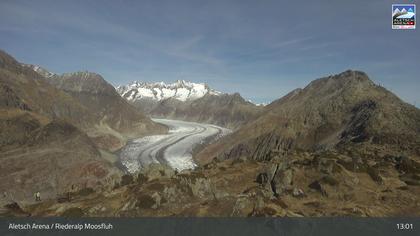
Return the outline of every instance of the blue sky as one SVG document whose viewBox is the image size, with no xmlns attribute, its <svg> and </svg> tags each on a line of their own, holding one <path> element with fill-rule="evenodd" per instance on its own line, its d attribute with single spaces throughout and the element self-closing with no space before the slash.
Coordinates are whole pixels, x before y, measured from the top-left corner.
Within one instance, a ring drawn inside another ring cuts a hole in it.
<svg viewBox="0 0 420 236">
<path fill-rule="evenodd" d="M 42 1 L 1 0 L 0 5 L 0 47 L 22 62 L 40 65 L 56 73 L 87 70 L 99 73 L 113 85 L 124 84 L 134 80 L 171 82 L 180 79 L 208 83 L 211 87 L 224 92 L 239 92 L 246 98 L 258 102 L 269 102 L 282 96 L 293 89 L 304 86 L 311 80 L 350 69 L 364 70 L 374 81 L 383 85 L 411 104 L 420 105 L 420 30 L 391 30 L 391 6 L 393 1 L 382 0 L 324 1 L 308 1 L 297 5 L 291 1 L 269 0 L 257 1 L 240 0 L 182 1 L 124 1 L 120 0 L 108 1 Z"/>
</svg>

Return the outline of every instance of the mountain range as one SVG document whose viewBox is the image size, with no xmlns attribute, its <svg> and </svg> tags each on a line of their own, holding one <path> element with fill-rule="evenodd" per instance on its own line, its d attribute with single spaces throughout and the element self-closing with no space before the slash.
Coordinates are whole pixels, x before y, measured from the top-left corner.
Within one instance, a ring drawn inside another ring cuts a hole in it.
<svg viewBox="0 0 420 236">
<path fill-rule="evenodd" d="M 145 113 L 151 116 L 161 118 L 167 118 L 214 124 L 229 128 L 235 129 L 256 117 L 259 113 L 262 107 L 245 100 L 239 93 L 229 94 L 220 92 L 210 88 L 207 84 L 190 82 L 182 80 L 179 80 L 171 84 L 166 84 L 162 82 L 157 83 L 134 82 L 124 86 L 118 86 L 117 90 L 122 97 Z"/>
<path fill-rule="evenodd" d="M 179 81 L 173 84 L 136 82 L 116 89 L 98 74 L 85 71 L 58 75 L 36 66 L 22 64 L 6 53 L 0 50 L 0 189 L 6 197 L 6 210 L 0 209 L 0 215 L 71 216 L 263 216 L 291 217 L 340 216 L 418 216 L 420 211 L 420 110 L 402 100 L 385 88 L 377 84 L 364 72 L 352 70 L 316 79 L 303 88 L 298 88 L 265 106 L 258 106 L 245 100 L 238 94 L 226 94 L 212 90 L 208 85 Z M 142 169 L 135 175 L 125 175 L 116 165 L 116 152 L 132 138 L 167 133 L 167 127 L 154 123 L 148 116 L 171 118 L 211 123 L 233 128 L 234 132 L 193 153 L 197 168 L 178 172 L 164 165 L 152 164 Z M 30 201 L 35 191 L 40 191 L 46 200 L 38 204 Z M 63 201 L 61 195 L 70 192 L 73 197 Z"/>
<path fill-rule="evenodd" d="M 194 83 L 183 80 L 178 80 L 174 83 L 170 84 L 165 84 L 164 82 L 154 83 L 139 82 L 135 81 L 125 86 L 119 86 L 116 88 L 119 94 L 123 97 L 130 101 L 139 101 L 148 99 L 156 101 L 160 101 L 166 99 L 172 98 L 183 102 L 195 100 L 201 98 L 207 94 L 212 95 L 218 95 L 222 94 L 222 93 L 209 88 L 208 84 L 200 83 Z"/>
</svg>

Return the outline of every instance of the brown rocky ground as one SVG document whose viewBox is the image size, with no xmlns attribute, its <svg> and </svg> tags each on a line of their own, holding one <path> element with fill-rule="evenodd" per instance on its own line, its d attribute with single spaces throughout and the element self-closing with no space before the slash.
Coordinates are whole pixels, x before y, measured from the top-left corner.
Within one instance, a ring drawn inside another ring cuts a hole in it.
<svg viewBox="0 0 420 236">
<path fill-rule="evenodd" d="M 121 182 L 112 188 L 94 191 L 87 189 L 73 193 L 70 201 L 51 200 L 33 205 L 23 205 L 17 211 L 14 205 L 3 210 L 3 214 L 47 216 L 126 216 L 130 217 L 147 216 L 157 217 L 164 216 L 296 216 L 358 216 L 369 217 L 392 216 L 420 216 L 420 163 L 409 157 L 386 154 L 380 147 L 373 152 L 359 147 L 362 151 L 340 151 L 344 154 L 333 151 L 315 153 L 301 152 L 294 152 L 283 158 L 276 156 L 269 161 L 261 162 L 241 159 L 220 161 L 214 161 L 195 170 L 178 173 L 161 165 L 152 165 L 134 178 L 130 176 L 124 176 Z"/>
</svg>

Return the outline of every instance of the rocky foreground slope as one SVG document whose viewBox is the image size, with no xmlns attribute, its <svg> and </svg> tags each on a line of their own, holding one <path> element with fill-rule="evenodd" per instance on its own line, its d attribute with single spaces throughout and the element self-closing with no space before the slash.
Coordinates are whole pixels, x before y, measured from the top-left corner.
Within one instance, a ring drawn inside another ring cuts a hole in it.
<svg viewBox="0 0 420 236">
<path fill-rule="evenodd" d="M 366 171 L 369 166 L 362 163 L 353 162 L 352 157 L 331 152 L 312 154 L 303 152 L 294 154 L 287 160 L 274 159 L 268 162 L 260 162 L 249 160 L 228 160 L 210 163 L 195 170 L 178 173 L 164 166 L 151 165 L 136 176 L 125 175 L 121 182 L 109 189 L 98 191 L 88 188 L 73 192 L 67 197 L 47 200 L 40 203 L 27 205 L 11 204 L 0 210 L 0 215 L 29 216 L 55 216 L 78 217 L 84 216 L 99 217 L 109 216 L 118 217 L 130 217 L 149 216 L 153 217 L 170 216 L 225 216 L 229 217 L 266 216 L 287 217 L 350 216 L 377 217 L 384 216 L 419 216 L 420 208 L 419 196 L 420 192 L 419 182 L 410 182 L 399 177 L 403 173 L 420 173 L 419 163 L 405 157 L 388 156 L 376 164 L 383 166 L 377 172 L 374 168 Z"/>
<path fill-rule="evenodd" d="M 296 90 L 266 107 L 260 117 L 212 145 L 196 156 L 201 165 L 197 169 L 178 173 L 164 166 L 152 165 L 144 169 L 137 176 L 125 175 L 121 182 L 103 191 L 86 190 L 71 192 L 71 198 L 51 200 L 32 205 L 9 204 L 3 211 L 2 215 L 124 216 L 314 216 L 420 216 L 420 160 L 419 156 L 420 112 L 417 108 L 405 103 L 384 88 L 376 85 L 363 72 L 347 71 L 340 74 L 316 80 L 303 89 Z"/>
</svg>

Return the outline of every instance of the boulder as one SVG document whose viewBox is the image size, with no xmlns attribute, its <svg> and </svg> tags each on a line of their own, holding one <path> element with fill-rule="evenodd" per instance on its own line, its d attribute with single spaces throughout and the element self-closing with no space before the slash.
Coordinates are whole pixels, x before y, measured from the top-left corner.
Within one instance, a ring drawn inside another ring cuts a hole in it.
<svg viewBox="0 0 420 236">
<path fill-rule="evenodd" d="M 148 177 L 143 173 L 139 173 L 137 177 L 137 183 L 139 184 L 143 184 L 147 182 L 148 181 Z"/>
<path fill-rule="evenodd" d="M 400 179 L 406 183 L 408 185 L 413 185 L 420 186 L 420 175 L 416 174 L 412 174 L 408 173 L 406 174 L 404 174 L 400 176 Z"/>
<path fill-rule="evenodd" d="M 271 185 L 273 192 L 275 195 L 279 195 L 283 193 L 286 190 L 290 188 L 291 188 L 293 181 L 293 170 L 291 169 L 287 169 L 289 170 L 278 170 L 275 175 L 271 181 Z"/>
<path fill-rule="evenodd" d="M 264 184 L 268 183 L 268 177 L 267 173 L 260 173 L 257 175 L 256 182 L 262 185 L 266 185 Z"/>
<path fill-rule="evenodd" d="M 254 202 L 248 197 L 250 196 L 240 196 L 236 201 L 233 208 L 231 215 L 231 216 L 235 217 L 246 216 L 250 215 L 253 211 L 254 207 Z"/>
<path fill-rule="evenodd" d="M 299 188 L 294 188 L 292 192 L 292 196 L 298 198 L 302 198 L 306 196 L 303 190 Z"/>
<path fill-rule="evenodd" d="M 328 196 L 327 192 L 326 191 L 322 185 L 317 179 L 316 181 L 312 182 L 308 187 L 317 191 L 323 195 L 324 196 Z"/>
<path fill-rule="evenodd" d="M 383 182 L 383 178 L 380 176 L 379 171 L 377 168 L 373 167 L 368 167 L 367 170 L 367 172 L 372 179 L 373 180 L 379 184 L 382 184 Z"/>
<path fill-rule="evenodd" d="M 395 166 L 398 171 L 402 173 L 420 173 L 420 163 L 415 161 L 412 159 L 406 156 L 395 157 L 396 163 L 396 165 Z"/>
<path fill-rule="evenodd" d="M 206 198 L 210 197 L 214 198 L 215 190 L 212 185 L 209 179 L 206 178 L 203 174 L 195 172 L 190 172 L 192 173 L 185 174 L 181 174 L 177 177 L 179 180 L 181 185 L 185 185 L 186 186 L 190 189 L 193 196 L 201 198 Z"/>
<path fill-rule="evenodd" d="M 160 194 L 156 192 L 154 193 L 153 193 L 151 197 L 152 197 L 155 203 L 151 208 L 154 209 L 156 209 L 160 207 L 161 201 L 162 199 L 160 195 L 158 195 Z"/>
</svg>

